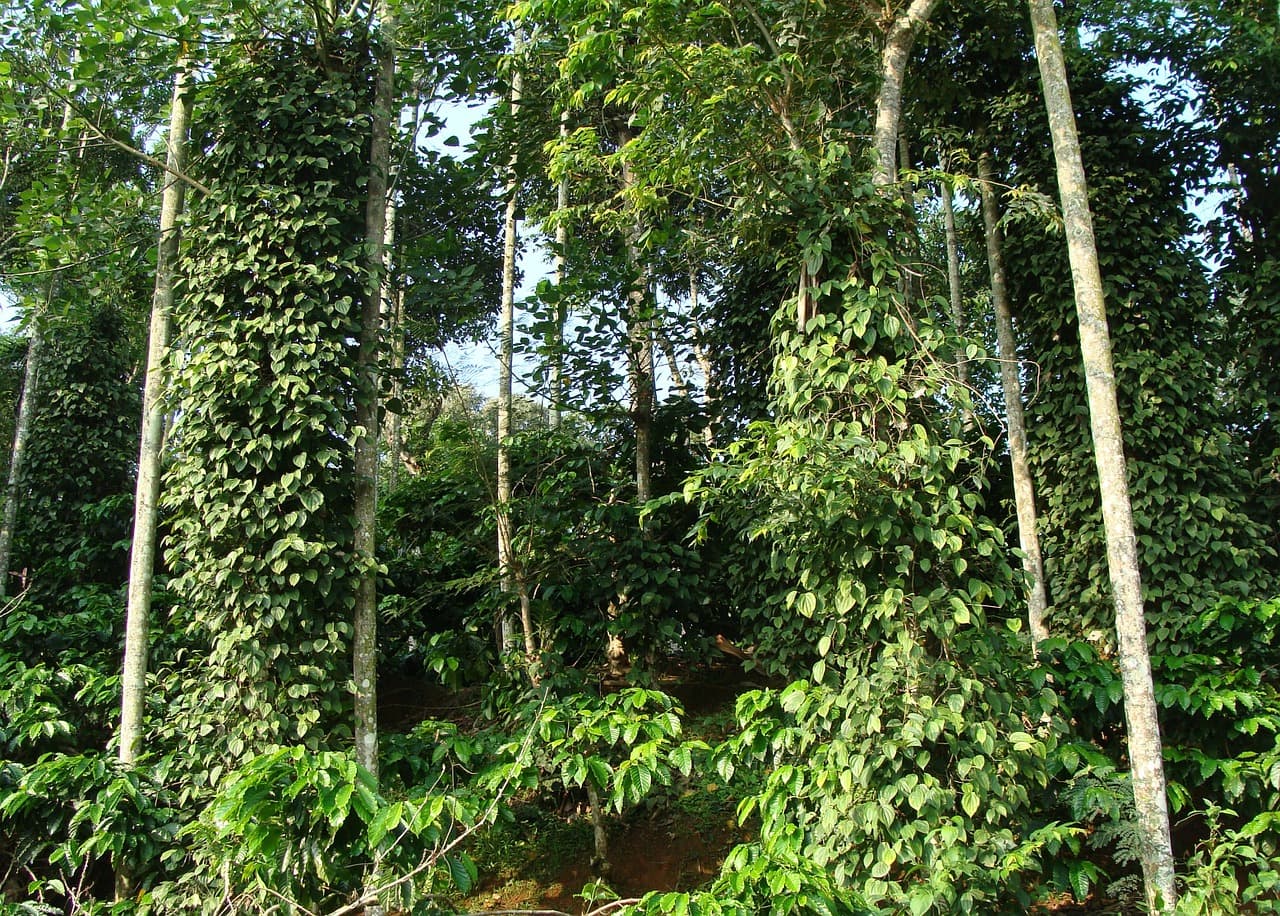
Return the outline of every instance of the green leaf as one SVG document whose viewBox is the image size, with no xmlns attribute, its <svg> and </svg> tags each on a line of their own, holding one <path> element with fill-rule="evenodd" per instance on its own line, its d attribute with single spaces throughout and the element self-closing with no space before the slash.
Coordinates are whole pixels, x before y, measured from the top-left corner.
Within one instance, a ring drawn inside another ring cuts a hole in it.
<svg viewBox="0 0 1280 916">
<path fill-rule="evenodd" d="M 379 810 L 368 827 L 368 841 L 371 846 L 376 847 L 381 843 L 391 829 L 399 825 L 403 817 L 404 805 L 400 802 L 385 806 Z"/>
<path fill-rule="evenodd" d="M 469 894 L 475 886 L 478 879 L 478 871 L 473 861 L 464 852 L 456 855 L 450 855 L 445 858 L 450 877 L 461 894 Z"/>
</svg>

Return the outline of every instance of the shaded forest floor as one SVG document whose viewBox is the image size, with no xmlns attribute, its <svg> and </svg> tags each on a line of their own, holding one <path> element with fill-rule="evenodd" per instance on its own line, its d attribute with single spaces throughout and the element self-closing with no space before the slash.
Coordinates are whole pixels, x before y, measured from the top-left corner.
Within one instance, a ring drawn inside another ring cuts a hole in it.
<svg viewBox="0 0 1280 916">
<path fill-rule="evenodd" d="M 564 792 L 559 798 L 513 799 L 514 822 L 501 823 L 475 839 L 469 850 L 479 869 L 479 883 L 472 895 L 454 902 L 460 912 L 542 911 L 575 914 L 589 911 L 613 896 L 635 899 L 651 891 L 691 891 L 715 878 L 726 855 L 738 844 L 755 838 L 755 824 L 738 824 L 737 805 L 755 786 L 722 784 L 714 774 L 695 774 L 657 792 L 637 809 L 619 816 L 611 810 L 604 813 L 609 846 L 609 871 L 603 878 L 593 867 L 593 830 L 585 794 Z M 744 673 L 735 661 L 675 672 L 657 685 L 684 706 L 686 736 L 717 742 L 732 728 L 734 705 L 739 694 L 763 685 Z M 466 689 L 455 691 L 427 681 L 393 680 L 385 683 L 380 696 L 380 719 L 388 730 L 402 731 L 427 718 L 456 722 L 462 730 L 475 728 L 481 715 L 478 694 Z M 1067 895 L 1032 912 L 1069 916 L 1124 912 L 1120 904 L 1094 896 L 1080 904 Z M 592 891 L 600 879 L 609 886 L 602 897 Z"/>
<path fill-rule="evenodd" d="M 638 897 L 650 891 L 693 890 L 713 879 L 730 849 L 754 836 L 754 825 L 738 825 L 736 811 L 746 786 L 722 786 L 714 776 L 697 774 L 654 793 L 643 805 L 620 816 L 610 810 L 605 813 L 610 868 L 604 880 L 618 897 Z M 592 824 L 585 794 L 573 791 L 557 798 L 513 799 L 514 823 L 503 823 L 476 839 L 470 851 L 479 869 L 480 882 L 475 892 L 457 904 L 462 911 L 541 909 L 576 913 L 590 909 L 591 888 L 601 877 L 592 866 L 594 848 Z M 735 702 L 740 693 L 763 686 L 733 661 L 673 671 L 655 686 L 678 699 L 685 710 L 685 736 L 720 741 L 732 723 Z M 387 679 L 380 692 L 380 720 L 389 731 L 405 731 L 426 718 L 455 722 L 463 731 L 476 727 L 481 713 L 477 695 L 469 689 L 455 691 L 427 681 Z"/>
</svg>

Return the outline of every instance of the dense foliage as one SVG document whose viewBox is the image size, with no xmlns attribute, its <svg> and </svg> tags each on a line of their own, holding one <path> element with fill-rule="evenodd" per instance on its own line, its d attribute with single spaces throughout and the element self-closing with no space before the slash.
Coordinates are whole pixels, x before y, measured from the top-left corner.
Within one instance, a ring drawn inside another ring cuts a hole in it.
<svg viewBox="0 0 1280 916">
<path fill-rule="evenodd" d="M 1058 214 L 1058 171 L 1022 4 L 891 2 L 876 7 L 579 0 L 436 4 L 94 3 L 0 5 L 0 305 L 23 318 L 0 342 L 1 431 L 13 439 L 2 522 L 13 543 L 0 634 L 0 912 L 446 912 L 486 906 L 497 859 L 579 810 L 592 836 L 577 875 L 586 912 L 737 914 L 1021 912 L 1056 901 L 1139 907 L 1142 844 L 1107 538 L 1072 276 Z M 1184 913 L 1280 910 L 1280 554 L 1276 408 L 1279 311 L 1275 5 L 1225 0 L 1079 0 L 1064 9 L 1063 29 L 1103 277 Z M 168 353 L 164 472 L 141 759 L 117 761 L 129 527 L 159 200 L 166 84 L 180 67 L 191 73 L 192 120 L 177 292 Z M 994 162 L 1049 597 L 1048 639 L 1026 633 L 1029 584 L 1020 559 L 976 162 Z M 614 838 L 644 810 L 690 810 L 710 782 L 733 807 L 733 839 L 706 880 L 605 904 Z M 353 614 L 358 590 L 377 583 L 382 720 L 374 769 L 354 754 Z M 382 380 L 377 560 L 357 559 L 355 512 L 358 379 Z M 525 394 L 498 404 L 485 375 L 459 380 L 459 354 L 481 359 L 504 293 L 518 300 L 515 373 Z M 388 199 L 372 190 L 378 61 L 396 59 Z M 896 164 L 867 139 L 883 129 L 893 47 L 911 33 Z M 511 194 L 519 220 L 526 293 L 503 276 L 502 217 Z M 361 301 L 382 292 L 376 365 L 360 363 Z M 388 263 L 370 266 L 368 224 L 386 206 Z M 518 648 L 503 636 L 518 610 L 529 628 Z M 729 698 L 698 695 L 718 677 Z"/>
</svg>

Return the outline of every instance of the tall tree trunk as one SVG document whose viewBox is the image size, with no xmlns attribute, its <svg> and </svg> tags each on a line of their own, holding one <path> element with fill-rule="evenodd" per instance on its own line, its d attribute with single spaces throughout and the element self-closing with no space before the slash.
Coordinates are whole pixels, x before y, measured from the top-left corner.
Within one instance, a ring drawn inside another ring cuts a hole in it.
<svg viewBox="0 0 1280 916">
<path fill-rule="evenodd" d="M 497 407 L 497 520 L 497 547 L 500 578 L 504 594 L 518 597 L 519 623 L 529 676 L 535 685 L 539 682 L 536 667 L 537 649 L 534 638 L 530 598 L 514 556 L 510 507 L 512 496 L 510 443 L 512 432 L 514 330 L 514 305 L 517 247 L 517 214 L 518 196 L 517 159 L 514 153 L 510 161 L 504 224 L 503 266 L 499 337 L 499 387 Z M 500 651 L 506 651 L 518 642 L 516 623 L 504 605 L 497 622 Z M 513 118 L 519 115 L 523 85 L 522 72 L 518 63 L 514 65 L 510 94 Z M 518 55 L 521 48 L 521 37 L 517 34 L 513 52 Z"/>
<path fill-rule="evenodd" d="M 911 0 L 908 8 L 897 16 L 888 30 L 881 58 L 881 85 L 878 93 L 873 143 L 876 157 L 873 181 L 878 187 L 890 184 L 896 180 L 896 151 L 902 104 L 903 86 L 908 60 L 917 35 L 939 4 L 941 0 Z"/>
<path fill-rule="evenodd" d="M 371 124 L 370 163 L 366 205 L 366 281 L 362 308 L 357 371 L 354 513 L 355 518 L 354 551 L 361 563 L 354 608 L 353 664 L 356 761 L 378 778 L 376 531 L 379 391 L 378 352 L 380 344 L 383 280 L 387 272 L 386 230 L 391 166 L 391 130 L 394 112 L 395 22 L 388 5 L 384 0 L 378 4 L 381 40 Z"/>
<path fill-rule="evenodd" d="M 964 403 L 968 404 L 967 390 L 969 386 L 969 367 L 967 355 L 964 350 L 964 338 L 966 331 L 966 320 L 960 270 L 959 246 L 955 219 L 953 194 L 949 180 L 943 178 L 941 182 L 941 197 L 944 222 L 945 245 L 946 249 L 949 300 L 955 333 L 960 342 L 961 348 L 956 355 L 955 367 L 957 386 L 965 390 Z M 964 406 L 963 411 L 965 427 L 973 426 L 973 412 L 969 406 Z M 944 163 L 943 170 L 950 166 Z"/>
<path fill-rule="evenodd" d="M 390 253 L 387 243 L 389 210 L 394 220 L 391 202 L 391 139 L 395 99 L 395 19 L 386 0 L 379 0 L 377 7 L 380 41 L 374 97 L 371 113 L 371 140 L 365 216 L 365 279 L 357 360 L 353 511 L 354 519 L 353 552 L 359 561 L 359 578 L 356 584 L 353 623 L 354 738 L 356 762 L 371 774 L 376 785 L 379 778 L 377 688 L 378 684 L 377 595 L 377 517 L 380 378 L 379 361 L 384 294 Z M 381 902 L 369 888 L 376 886 L 381 865 L 381 850 L 375 850 L 366 878 L 366 915 L 382 916 Z"/>
<path fill-rule="evenodd" d="M 393 490 L 398 486 L 403 447 L 403 375 L 405 368 L 404 309 L 404 291 L 398 286 L 391 290 L 392 297 L 388 330 L 392 340 L 391 349 L 392 368 L 395 374 L 392 384 L 391 397 L 401 406 L 389 416 L 387 441 L 390 458 L 387 468 L 388 487 Z"/>
<path fill-rule="evenodd" d="M 146 678 L 148 670 L 150 616 L 153 587 L 158 512 L 166 413 L 164 400 L 175 278 L 180 239 L 179 220 L 184 207 L 185 184 L 174 175 L 185 170 L 188 127 L 191 115 L 188 65 L 186 60 L 179 60 L 171 101 L 167 159 L 172 171 L 164 174 L 154 290 L 150 320 L 126 612 L 124 656 L 122 678 L 122 712 L 117 753 L 121 764 L 133 765 L 141 748 Z"/>
<path fill-rule="evenodd" d="M 1020 545 L 1024 555 L 1023 565 L 1031 580 L 1031 591 L 1028 597 L 1028 621 L 1033 647 L 1049 636 L 1045 617 L 1047 602 L 1046 580 L 1038 534 L 1034 484 L 1029 465 L 1026 427 L 1023 410 L 1020 370 L 1012 322 L 1012 311 L 1007 288 L 1003 256 L 1003 248 L 991 157 L 983 152 L 978 162 L 985 239 L 997 333 L 998 354 L 1006 409 L 1009 445 Z"/>
<path fill-rule="evenodd" d="M 0 523 L 0 597 L 8 596 L 13 537 L 16 524 L 19 499 L 19 487 L 33 418 L 39 394 L 39 378 L 44 349 L 44 320 L 50 306 L 47 302 L 45 308 L 32 318 L 25 363 L 24 379 L 18 409 L 4 498 L 3 519 Z M 52 298 L 52 285 L 49 298 Z"/>
<path fill-rule="evenodd" d="M 553 359 L 550 374 L 550 395 L 551 407 L 549 423 L 553 429 L 561 426 L 564 394 L 563 387 L 563 365 L 564 327 L 566 320 L 566 306 L 563 298 L 567 269 L 568 228 L 566 219 L 569 202 L 569 184 L 567 176 L 561 176 L 557 186 L 557 216 L 559 221 L 555 233 L 556 250 L 554 260 L 554 273 L 557 295 L 554 321 L 547 340 Z M 563 143 L 568 137 L 567 112 L 561 115 L 560 136 Z"/>
<path fill-rule="evenodd" d="M 697 317 L 699 304 L 700 292 L 696 268 L 689 269 L 689 283 L 690 313 L 693 317 L 695 334 L 694 352 L 696 361 L 703 375 L 704 402 L 707 412 L 707 424 L 704 428 L 704 443 L 709 448 L 715 447 L 714 426 L 716 416 L 712 408 L 712 392 L 714 385 L 714 369 L 711 358 L 704 345 L 704 331 Z"/>
<path fill-rule="evenodd" d="M 502 284 L 499 323 L 498 373 L 498 394 L 496 408 L 497 439 L 496 478 L 497 551 L 499 571 L 503 592 L 508 595 L 514 590 L 511 579 L 512 555 L 509 515 L 512 491 L 510 445 L 513 396 L 512 381 L 514 298 L 517 246 L 517 186 L 513 162 L 507 188 L 507 200 L 504 214 Z M 505 602 L 496 621 L 500 653 L 508 651 L 515 638 L 515 626 Z M 511 90 L 513 106 L 519 91 L 520 77 L 518 70 L 513 79 Z"/>
<path fill-rule="evenodd" d="M 32 318 L 22 386 L 6 483 L 2 516 L 0 520 L 0 598 L 7 596 L 12 562 L 12 545 L 20 499 L 19 488 L 30 433 L 40 394 L 39 382 L 44 354 L 44 324 L 59 294 L 61 273 L 55 271 L 49 281 L 44 306 Z M 74 111 L 68 101 L 62 111 L 60 137 L 65 137 Z M 76 159 L 83 159 L 87 136 L 82 132 L 79 138 Z M 75 48 L 72 55 L 72 67 L 80 60 L 79 48 Z M 79 182 L 77 176 L 72 188 Z"/>
<path fill-rule="evenodd" d="M 632 401 L 631 410 L 636 442 L 635 477 L 638 503 L 642 505 L 652 499 L 652 485 L 651 481 L 655 390 L 653 329 L 647 297 L 648 279 L 641 262 L 639 247 L 640 226 L 637 215 L 627 232 L 626 247 L 631 276 L 631 287 L 627 296 L 626 322 L 628 337 L 628 371 L 630 376 Z M 636 182 L 630 163 L 624 157 L 622 167 L 624 189 L 631 189 Z M 623 150 L 634 138 L 629 126 L 619 129 L 619 149 Z"/>
<path fill-rule="evenodd" d="M 1083 166 L 1061 45 L 1052 0 L 1028 0 L 1052 138 L 1076 302 L 1106 540 L 1109 572 L 1115 605 L 1118 648 L 1123 684 L 1134 797 L 1140 836 L 1142 862 L 1148 906 L 1154 912 L 1171 912 L 1176 902 L 1176 884 L 1169 825 L 1161 740 L 1147 645 L 1137 548 L 1128 490 L 1122 434 L 1103 291 Z"/>
<path fill-rule="evenodd" d="M 142 748 L 147 674 L 149 667 L 149 635 L 157 535 L 158 506 L 166 432 L 165 387 L 175 283 L 181 236 L 179 222 L 184 207 L 185 183 L 177 176 L 185 171 L 192 104 L 189 88 L 189 64 L 185 57 L 179 57 L 172 91 L 166 160 L 170 170 L 164 173 L 157 251 L 157 260 L 150 320 L 129 573 L 126 604 L 125 643 L 122 668 L 121 709 L 117 752 L 120 763 L 133 767 Z M 123 900 L 133 893 L 132 871 L 126 862 L 116 871 L 116 900 Z"/>
<path fill-rule="evenodd" d="M 632 220 L 625 233 L 625 244 L 630 281 L 624 316 L 627 332 L 627 369 L 631 392 L 630 413 L 635 432 L 635 480 L 637 505 L 642 508 L 652 497 L 652 448 L 654 404 L 655 400 L 653 326 L 646 294 L 649 284 L 647 274 L 641 263 L 639 240 L 641 229 L 638 213 L 632 213 Z M 627 650 L 617 628 L 611 625 L 607 636 L 606 656 L 611 676 L 622 677 L 629 666 Z M 615 621 L 632 598 L 623 587 L 605 613 L 611 621 Z M 624 155 L 622 159 L 622 182 L 624 191 L 632 189 L 636 182 L 632 167 Z M 635 136 L 625 123 L 618 129 L 618 150 L 624 152 Z"/>
</svg>

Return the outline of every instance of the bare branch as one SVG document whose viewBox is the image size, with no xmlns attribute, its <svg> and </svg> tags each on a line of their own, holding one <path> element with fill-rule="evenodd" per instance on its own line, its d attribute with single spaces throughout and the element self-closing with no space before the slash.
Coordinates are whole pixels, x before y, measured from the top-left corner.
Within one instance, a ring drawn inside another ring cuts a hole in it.
<svg viewBox="0 0 1280 916">
<path fill-rule="evenodd" d="M 205 196 L 209 196 L 213 193 L 211 189 L 196 179 L 180 171 L 132 146 L 106 134 L 86 111 L 69 97 L 58 90 L 50 87 L 51 93 L 77 114 L 89 130 L 102 140 L 138 159 L 160 170 L 170 174 Z"/>
</svg>

